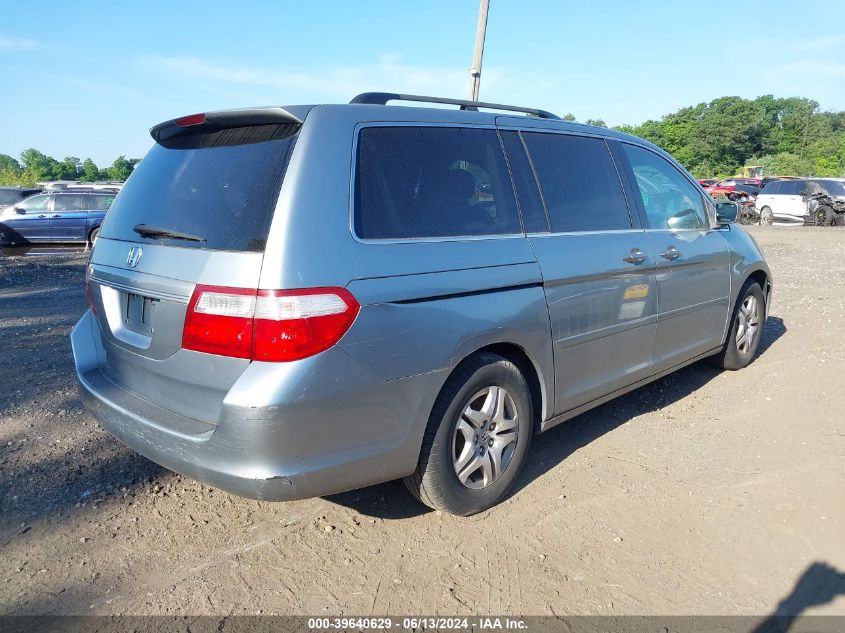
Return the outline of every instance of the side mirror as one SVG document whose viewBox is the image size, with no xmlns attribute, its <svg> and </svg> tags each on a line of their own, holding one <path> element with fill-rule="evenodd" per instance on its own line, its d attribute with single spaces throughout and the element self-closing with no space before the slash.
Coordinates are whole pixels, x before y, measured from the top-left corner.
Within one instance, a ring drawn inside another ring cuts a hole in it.
<svg viewBox="0 0 845 633">
<path fill-rule="evenodd" d="M 727 202 L 722 202 L 716 203 L 716 217 L 718 224 L 725 225 L 735 223 L 737 219 L 739 211 L 739 205 L 735 202 L 729 201 Z"/>
<path fill-rule="evenodd" d="M 24 208 L 18 207 L 14 207 L 14 210 L 16 214 L 26 214 L 26 210 Z"/>
</svg>

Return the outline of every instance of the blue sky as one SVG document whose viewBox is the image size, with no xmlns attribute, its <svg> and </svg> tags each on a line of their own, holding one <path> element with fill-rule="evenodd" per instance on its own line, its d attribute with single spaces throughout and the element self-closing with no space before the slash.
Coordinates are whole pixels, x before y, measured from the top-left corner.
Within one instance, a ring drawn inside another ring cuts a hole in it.
<svg viewBox="0 0 845 633">
<path fill-rule="evenodd" d="M 0 152 L 15 156 L 33 146 L 59 159 L 69 154 L 107 165 L 119 154 L 140 158 L 152 144 L 147 129 L 159 121 L 194 112 L 238 106 L 317 102 L 344 102 L 359 92 L 377 90 L 467 97 L 478 0 L 302 2 L 241 2 L 149 0 L 143 2 L 0 0 Z M 579 118 L 601 118 L 610 124 L 639 123 L 685 106 L 727 95 L 809 96 L 827 110 L 845 110 L 845 0 L 763 2 L 601 1 L 491 0 L 481 91 L 481 99 L 538 107 Z"/>
</svg>

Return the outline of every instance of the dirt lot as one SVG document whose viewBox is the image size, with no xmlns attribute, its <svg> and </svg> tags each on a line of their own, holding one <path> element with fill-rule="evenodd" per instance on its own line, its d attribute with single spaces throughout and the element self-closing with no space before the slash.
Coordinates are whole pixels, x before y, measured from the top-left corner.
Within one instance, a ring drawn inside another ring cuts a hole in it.
<svg viewBox="0 0 845 633">
<path fill-rule="evenodd" d="M 68 333 L 85 307 L 81 253 L 0 258 L 0 331 L 5 352 L 0 359 L 0 614 L 258 614 L 757 614 L 776 611 L 845 614 L 845 273 L 845 229 L 753 228 L 775 274 L 775 302 L 758 359 L 742 372 L 722 373 L 699 363 L 536 437 L 526 472 L 509 502 L 469 520 L 442 515 L 417 504 L 397 482 L 327 498 L 275 505 L 240 499 L 170 473 L 128 450 L 99 428 L 82 408 L 75 390 Z"/>
</svg>

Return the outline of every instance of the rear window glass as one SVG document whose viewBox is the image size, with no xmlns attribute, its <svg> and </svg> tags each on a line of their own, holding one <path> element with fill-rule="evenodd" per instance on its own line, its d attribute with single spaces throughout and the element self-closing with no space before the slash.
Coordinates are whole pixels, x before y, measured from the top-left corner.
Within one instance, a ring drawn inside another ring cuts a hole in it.
<svg viewBox="0 0 845 633">
<path fill-rule="evenodd" d="M 97 195 L 92 197 L 92 208 L 96 210 L 108 210 L 111 206 L 115 198 L 115 195 Z"/>
<path fill-rule="evenodd" d="M 521 229 L 512 187 L 496 132 L 486 129 L 446 128 L 406 126 L 365 128 L 360 133 L 357 156 L 354 219 L 356 235 L 366 239 L 391 239 L 496 235 L 519 233 Z"/>
<path fill-rule="evenodd" d="M 170 149 L 156 144 L 136 168 L 111 206 L 101 229 L 100 237 L 140 242 L 153 242 L 188 248 L 241 251 L 263 251 L 293 138 L 285 138 L 265 142 L 196 148 Z M 132 229 L 139 224 L 200 237 L 202 242 L 155 236 L 142 237 Z"/>
<path fill-rule="evenodd" d="M 530 153 L 539 179 L 553 232 L 574 232 L 630 229 L 632 224 L 618 174 L 605 142 L 599 139 L 548 133 L 522 133 Z"/>
</svg>

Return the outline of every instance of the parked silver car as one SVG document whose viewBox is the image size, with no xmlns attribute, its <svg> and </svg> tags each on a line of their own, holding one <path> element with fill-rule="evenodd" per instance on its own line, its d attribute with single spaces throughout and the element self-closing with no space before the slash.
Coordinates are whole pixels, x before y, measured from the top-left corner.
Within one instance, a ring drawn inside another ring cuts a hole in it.
<svg viewBox="0 0 845 633">
<path fill-rule="evenodd" d="M 171 469 L 242 496 L 275 501 L 325 495 L 402 477 L 423 503 L 463 516 L 488 508 L 505 498 L 526 459 L 532 435 L 701 358 L 733 370 L 746 366 L 755 353 L 771 299 L 771 275 L 759 248 L 735 220 L 736 207 L 728 202 L 720 219 L 712 201 L 691 176 L 666 153 L 639 138 L 598 127 L 567 123 L 542 110 L 370 92 L 348 104 L 259 108 L 194 115 L 161 123 L 150 130 L 156 144 L 127 182 L 104 221 L 88 270 L 89 309 L 72 332 L 72 345 L 84 403 L 104 427 L 130 447 Z M 455 103 L 461 110 L 385 105 L 398 99 Z"/>
</svg>

